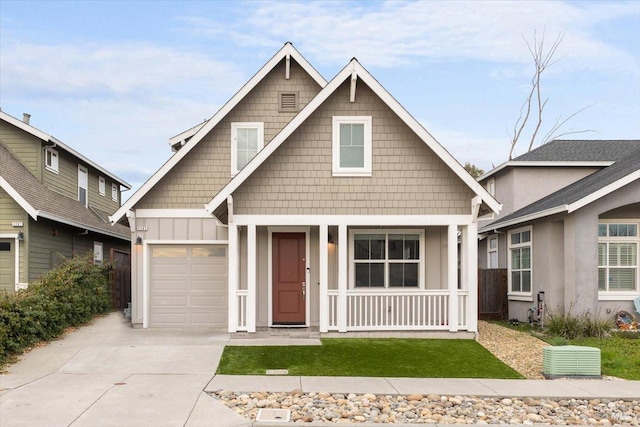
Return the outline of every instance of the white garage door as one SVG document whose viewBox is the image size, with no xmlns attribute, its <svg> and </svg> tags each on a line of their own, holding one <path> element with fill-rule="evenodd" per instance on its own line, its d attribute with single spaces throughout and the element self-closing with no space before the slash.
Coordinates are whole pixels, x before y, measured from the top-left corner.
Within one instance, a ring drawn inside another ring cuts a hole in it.
<svg viewBox="0 0 640 427">
<path fill-rule="evenodd" d="M 182 328 L 197 327 L 220 328 L 227 329 L 227 247 L 223 245 L 151 245 L 149 316 L 149 327 Z"/>
</svg>

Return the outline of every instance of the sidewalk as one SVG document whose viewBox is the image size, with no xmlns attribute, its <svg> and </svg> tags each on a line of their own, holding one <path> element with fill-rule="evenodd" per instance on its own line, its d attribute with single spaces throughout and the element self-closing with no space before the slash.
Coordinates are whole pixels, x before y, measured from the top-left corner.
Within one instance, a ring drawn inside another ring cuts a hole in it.
<svg viewBox="0 0 640 427">
<path fill-rule="evenodd" d="M 113 313 L 44 346 L 34 349 L 9 368 L 9 374 L 0 376 L 0 426 L 5 427 L 43 427 L 60 426 L 83 427 L 110 427 L 124 425 L 135 427 L 219 427 L 282 426 L 282 423 L 254 423 L 231 410 L 207 393 L 215 390 L 289 392 L 297 388 L 307 392 L 394 394 L 429 393 L 454 396 L 571 398 L 640 399 L 640 381 L 572 380 L 555 380 L 549 381 L 521 380 L 385 378 L 257 376 L 233 376 L 215 375 L 220 356 L 229 339 L 229 334 L 209 331 L 132 329 L 119 313 Z"/>
</svg>

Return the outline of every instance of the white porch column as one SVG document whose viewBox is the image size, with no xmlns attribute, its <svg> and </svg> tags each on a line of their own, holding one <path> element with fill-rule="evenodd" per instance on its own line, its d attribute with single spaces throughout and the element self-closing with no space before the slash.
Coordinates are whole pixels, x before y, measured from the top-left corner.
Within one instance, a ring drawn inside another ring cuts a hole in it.
<svg viewBox="0 0 640 427">
<path fill-rule="evenodd" d="M 328 225 L 320 225 L 319 228 L 319 328 L 320 332 L 328 332 L 329 320 L 328 287 Z"/>
<path fill-rule="evenodd" d="M 237 291 L 239 288 L 239 244 L 238 225 L 229 223 L 228 228 L 228 332 L 232 333 L 237 331 L 238 309 Z"/>
<path fill-rule="evenodd" d="M 477 228 L 477 223 L 473 222 L 465 227 L 466 233 L 466 245 L 462 249 L 466 255 L 466 286 L 468 290 L 467 311 L 466 316 L 468 331 L 477 332 L 478 324 L 478 260 L 477 255 L 478 251 Z"/>
<path fill-rule="evenodd" d="M 347 273 L 348 261 L 348 245 L 347 226 L 343 224 L 338 226 L 338 292 L 338 318 L 337 320 L 339 332 L 347 332 L 347 289 L 348 277 Z"/>
<path fill-rule="evenodd" d="M 448 270 L 447 275 L 448 279 L 449 301 L 448 307 L 449 315 L 449 330 L 453 332 L 458 331 L 458 259 L 457 236 L 457 225 L 448 225 L 448 245 L 447 262 Z"/>
<path fill-rule="evenodd" d="M 257 253 L 256 246 L 256 224 L 251 224 L 247 226 L 247 302 L 246 307 L 247 331 L 253 334 L 256 330 L 256 313 L 257 309 L 256 304 L 256 294 L 257 290 L 256 282 L 257 278 L 256 271 L 256 257 Z"/>
</svg>

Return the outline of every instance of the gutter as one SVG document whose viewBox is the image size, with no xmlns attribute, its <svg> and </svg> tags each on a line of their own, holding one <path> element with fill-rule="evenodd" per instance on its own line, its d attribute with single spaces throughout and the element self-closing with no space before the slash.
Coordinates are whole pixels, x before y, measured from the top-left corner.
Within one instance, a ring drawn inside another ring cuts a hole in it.
<svg viewBox="0 0 640 427">
<path fill-rule="evenodd" d="M 569 205 L 564 204 L 553 208 L 522 216 L 509 220 L 502 222 L 498 222 L 493 224 L 489 224 L 478 231 L 480 233 L 492 231 L 496 231 L 499 229 L 526 222 L 552 215 L 560 213 L 569 212 Z"/>
<path fill-rule="evenodd" d="M 38 211 L 38 216 L 78 228 L 84 229 L 92 232 L 109 236 L 130 242 L 132 237 L 118 234 L 94 227 L 89 226 L 73 221 L 42 211 Z"/>
</svg>

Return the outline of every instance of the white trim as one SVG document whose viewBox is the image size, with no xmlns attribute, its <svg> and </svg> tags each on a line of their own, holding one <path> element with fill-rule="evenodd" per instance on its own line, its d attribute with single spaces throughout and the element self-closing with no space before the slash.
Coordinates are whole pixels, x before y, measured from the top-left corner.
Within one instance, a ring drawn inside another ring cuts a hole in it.
<svg viewBox="0 0 640 427">
<path fill-rule="evenodd" d="M 26 211 L 31 218 L 37 221 L 39 212 L 30 204 L 0 175 L 0 186 L 20 207 Z"/>
<path fill-rule="evenodd" d="M 267 283 L 268 289 L 268 327 L 278 327 L 273 324 L 273 266 L 273 233 L 305 233 L 305 281 L 306 285 L 305 308 L 305 327 L 310 327 L 310 306 L 311 294 L 310 271 L 311 267 L 310 252 L 310 227 L 268 227 L 268 261 L 267 259 L 268 269 Z"/>
<path fill-rule="evenodd" d="M 294 47 L 290 42 L 286 44 L 210 119 L 201 127 L 196 126 L 191 139 L 148 179 L 111 217 L 113 224 L 119 220 L 139 201 L 183 158 L 234 108 L 242 101 L 249 92 L 254 89 L 281 60 L 288 54 L 312 77 L 321 88 L 327 85 L 326 81 Z M 187 138 L 192 135 L 181 133 Z"/>
<path fill-rule="evenodd" d="M 571 213 L 613 192 L 639 179 L 640 179 L 640 169 L 635 171 L 608 185 L 596 191 L 581 199 L 570 204 L 567 211 Z"/>
<path fill-rule="evenodd" d="M 248 225 L 247 229 L 247 300 L 246 307 L 247 331 L 253 334 L 256 330 L 256 316 L 257 308 L 256 304 L 257 298 L 257 253 L 256 230 L 256 225 Z"/>
<path fill-rule="evenodd" d="M 58 151 L 50 147 L 45 147 L 44 152 L 44 161 L 45 169 L 53 173 L 58 174 L 59 172 L 59 155 Z M 51 165 L 47 164 L 47 154 L 50 153 L 51 157 Z"/>
<path fill-rule="evenodd" d="M 83 189 L 85 190 L 85 197 L 84 206 L 88 208 L 89 196 L 88 184 L 89 182 L 89 172 L 87 168 L 79 164 L 77 168 L 78 174 L 77 187 L 78 201 L 82 202 L 80 198 L 80 190 Z M 86 186 L 82 187 L 81 184 L 81 172 L 85 173 L 85 179 L 83 183 Z"/>
<path fill-rule="evenodd" d="M 468 292 L 466 320 L 467 330 L 475 332 L 478 330 L 478 277 L 477 234 L 477 223 L 473 223 L 466 226 L 466 271 L 466 289 Z M 463 289 L 465 284 L 463 281 Z"/>
<path fill-rule="evenodd" d="M 15 278 L 14 285 L 14 289 L 16 290 L 20 289 L 19 285 L 20 281 L 20 273 L 19 269 L 20 255 L 20 248 L 18 234 L 0 233 L 0 238 L 5 239 L 14 239 L 14 274 Z"/>
<path fill-rule="evenodd" d="M 118 186 L 116 183 L 112 183 L 111 186 L 111 197 L 112 201 L 118 202 L 119 196 Z M 114 195 L 115 193 L 115 197 L 114 199 Z"/>
<path fill-rule="evenodd" d="M 203 209 L 136 209 L 135 212 L 137 218 L 213 218 Z M 113 223 L 112 217 L 109 218 Z"/>
<path fill-rule="evenodd" d="M 332 121 L 332 172 L 334 177 L 345 176 L 372 176 L 372 116 L 333 116 Z M 359 124 L 363 125 L 363 167 L 342 167 L 340 164 L 341 155 L 340 134 L 341 136 L 340 127 L 343 124 Z"/>
<path fill-rule="evenodd" d="M 104 251 L 103 253 L 104 247 L 103 242 L 94 241 L 93 244 L 93 262 L 95 263 L 102 264 L 104 261 Z M 95 250 L 100 247 L 99 251 Z"/>
<path fill-rule="evenodd" d="M 640 292 L 615 292 L 609 291 L 607 292 L 603 291 L 599 291 L 598 296 L 598 301 L 632 301 L 639 297 L 640 297 Z"/>
<path fill-rule="evenodd" d="M 339 88 L 346 79 L 350 77 L 355 69 L 360 79 L 368 86 L 385 102 L 412 131 L 445 162 L 457 176 L 497 214 L 503 207 L 475 180 L 468 173 L 428 132 L 376 81 L 354 58 L 350 63 L 309 102 L 272 140 L 264 149 L 249 162 L 245 168 L 241 171 L 210 201 L 205 205 L 205 209 L 211 213 L 251 175 L 296 129 L 332 94 Z M 184 149 L 177 153 L 181 153 Z"/>
<path fill-rule="evenodd" d="M 328 286 L 328 254 L 328 225 L 319 225 L 319 277 L 319 330 L 321 333 L 328 332 L 329 323 Z"/>
<path fill-rule="evenodd" d="M 182 145 L 186 144 L 186 139 L 192 136 L 204 126 L 208 122 L 205 119 L 203 122 L 174 136 L 169 139 L 169 143 L 172 147 L 178 143 Z"/>
<path fill-rule="evenodd" d="M 106 181 L 104 177 L 103 176 L 99 176 L 98 184 L 99 195 L 104 197 L 105 195 L 106 197 Z"/>
<path fill-rule="evenodd" d="M 131 185 L 92 161 L 56 138 L 43 132 L 36 128 L 0 110 L 0 118 L 26 132 L 46 142 L 50 142 L 60 147 L 97 170 L 103 173 L 121 184 L 128 189 L 131 189 Z"/>
<path fill-rule="evenodd" d="M 213 245 L 228 245 L 230 240 L 170 240 L 152 239 L 143 240 L 144 243 L 152 245 Z"/>
<path fill-rule="evenodd" d="M 231 163 L 230 168 L 232 177 L 239 172 L 242 168 L 237 168 L 238 157 L 237 134 L 238 129 L 255 129 L 257 133 L 257 144 L 256 155 L 264 146 L 264 122 L 231 122 Z M 247 159 L 247 165 L 251 160 L 252 159 Z"/>
<path fill-rule="evenodd" d="M 348 275 L 348 243 L 347 224 L 340 224 L 338 227 L 338 303 L 337 324 L 339 332 L 347 332 L 347 316 L 348 312 L 347 301 Z"/>
<path fill-rule="evenodd" d="M 495 233 L 499 229 L 515 225 L 534 220 L 540 218 L 560 213 L 568 212 L 569 205 L 560 205 L 562 206 L 555 207 L 509 220 L 502 222 L 499 221 L 495 223 L 489 224 L 483 227 L 480 231 L 483 232 L 491 232 Z"/>
<path fill-rule="evenodd" d="M 449 225 L 447 231 L 447 285 L 449 293 L 448 307 L 449 331 L 454 332 L 458 331 L 458 313 L 459 311 L 458 296 L 458 227 L 454 225 Z"/>
<path fill-rule="evenodd" d="M 533 226 L 527 226 L 507 231 L 507 252 L 508 286 L 508 299 L 528 301 L 529 297 L 533 298 L 534 279 L 533 262 L 534 257 L 533 244 Z M 519 271 L 524 271 L 528 270 L 530 273 L 530 292 L 518 291 L 514 292 L 512 289 L 512 255 L 511 253 L 512 249 L 518 249 L 525 248 L 529 246 L 530 254 L 530 266 L 527 270 L 517 269 Z M 530 240 L 528 242 L 513 244 L 511 242 L 511 236 L 514 234 L 519 234 L 528 231 Z"/>
<path fill-rule="evenodd" d="M 487 249 L 487 269 L 499 268 L 499 234 L 491 234 L 487 239 L 486 247 Z M 491 256 L 492 252 L 496 254 L 496 266 L 491 266 Z M 496 241 L 496 248 L 494 249 L 491 248 L 491 243 L 492 239 Z"/>
<path fill-rule="evenodd" d="M 477 178 L 478 181 L 482 181 L 487 178 L 508 167 L 516 167 L 520 166 L 525 167 L 608 167 L 615 163 L 614 161 L 507 161 Z"/>
<path fill-rule="evenodd" d="M 70 225 L 78 228 L 113 237 L 127 241 L 131 240 L 131 236 L 125 236 L 114 232 L 110 232 L 105 230 L 89 226 L 84 224 L 69 220 L 47 212 L 41 211 L 37 211 L 38 217 L 44 218 L 64 224 Z"/>
<path fill-rule="evenodd" d="M 508 296 L 508 300 L 513 301 L 522 301 L 533 302 L 533 294 L 512 293 L 508 293 L 507 296 Z"/>
<path fill-rule="evenodd" d="M 327 225 L 374 226 L 435 226 L 458 225 L 467 225 L 473 222 L 471 215 L 240 215 L 236 214 L 233 218 L 233 222 L 238 225 L 246 225 L 251 224 L 269 226 L 302 226 Z"/>
<path fill-rule="evenodd" d="M 228 279 L 228 332 L 232 333 L 238 331 L 238 305 L 237 292 L 240 287 L 240 254 L 239 233 L 238 226 L 234 224 L 230 224 L 228 230 L 228 271 L 227 275 Z"/>
</svg>

